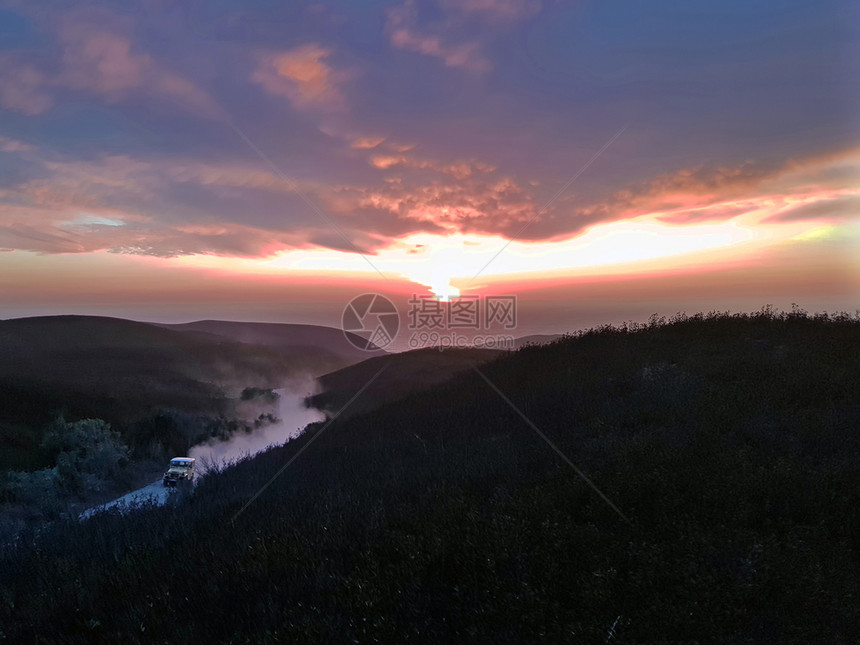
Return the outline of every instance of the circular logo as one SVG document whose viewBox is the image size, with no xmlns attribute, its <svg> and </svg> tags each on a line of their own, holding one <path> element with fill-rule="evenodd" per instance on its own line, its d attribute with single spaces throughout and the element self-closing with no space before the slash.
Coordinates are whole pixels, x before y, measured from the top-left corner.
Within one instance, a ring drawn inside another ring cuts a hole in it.
<svg viewBox="0 0 860 645">
<path fill-rule="evenodd" d="M 377 351 L 390 344 L 395 338 L 400 326 L 400 315 L 391 300 L 381 294 L 367 293 L 355 297 L 346 306 L 342 315 L 342 329 L 346 338 L 353 346 L 364 351 Z"/>
</svg>

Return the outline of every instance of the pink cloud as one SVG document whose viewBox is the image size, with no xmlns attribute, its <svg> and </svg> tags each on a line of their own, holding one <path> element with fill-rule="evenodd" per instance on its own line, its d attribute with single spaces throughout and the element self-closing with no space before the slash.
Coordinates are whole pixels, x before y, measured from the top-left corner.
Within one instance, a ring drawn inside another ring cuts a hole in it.
<svg viewBox="0 0 860 645">
<path fill-rule="evenodd" d="M 62 72 L 55 82 L 76 89 L 90 91 L 114 102 L 136 95 L 147 93 L 171 99 L 198 113 L 211 118 L 223 118 L 223 111 L 209 95 L 189 80 L 157 64 L 150 55 L 136 51 L 130 38 L 73 16 L 64 21 L 60 29 L 60 37 L 64 47 Z"/>
<path fill-rule="evenodd" d="M 0 104 L 9 109 L 31 115 L 42 113 L 54 104 L 53 89 L 68 88 L 98 95 L 113 103 L 125 100 L 155 97 L 171 99 L 198 114 L 211 118 L 224 118 L 223 111 L 211 96 L 188 79 L 161 66 L 148 54 L 137 50 L 131 38 L 123 34 L 123 24 L 110 13 L 74 12 L 61 17 L 58 22 L 58 36 L 63 49 L 57 72 L 44 72 L 31 66 L 18 64 L 8 57 L 0 60 L 0 72 L 3 78 L 0 88 Z"/>
<path fill-rule="evenodd" d="M 144 77 L 150 75 L 153 65 L 152 59 L 146 54 L 132 53 L 132 42 L 127 38 L 116 34 L 103 32 L 93 28 L 90 24 L 76 21 L 68 21 L 60 28 L 60 39 L 64 43 L 62 84 L 72 88 L 92 91 L 114 101 L 126 96 L 131 89 L 139 87 L 144 81 Z"/>
<path fill-rule="evenodd" d="M 477 173 L 493 173 L 497 168 L 482 162 L 456 162 L 448 164 L 427 160 L 411 158 L 404 155 L 387 155 L 381 154 L 371 156 L 369 162 L 373 167 L 384 170 L 399 166 L 415 169 L 427 169 L 447 175 L 459 180 L 468 178 Z"/>
<path fill-rule="evenodd" d="M 258 68 L 252 78 L 272 94 L 285 96 L 298 108 L 311 108 L 344 109 L 344 99 L 337 85 L 344 78 L 342 74 L 338 74 L 325 62 L 332 52 L 314 44 L 309 44 L 284 52 L 267 54 L 261 57 Z"/>
<path fill-rule="evenodd" d="M 536 211 L 533 197 L 509 177 L 494 179 L 484 172 L 450 182 L 434 181 L 426 184 L 408 185 L 399 178 L 378 188 L 344 187 L 332 198 L 326 197 L 326 204 L 330 211 L 349 214 L 354 217 L 362 213 L 375 214 L 374 229 L 382 234 L 391 235 L 418 230 L 430 225 L 433 229 L 462 232 L 500 232 L 514 230 L 533 217 Z M 395 219 L 380 218 L 379 213 L 390 213 Z"/>
<path fill-rule="evenodd" d="M 59 206 L 73 204 L 83 207 L 91 206 L 87 196 L 101 194 L 107 191 L 117 191 L 127 196 L 143 197 L 156 195 L 172 184 L 195 184 L 202 187 L 223 188 L 246 188 L 264 190 L 284 194 L 295 193 L 297 183 L 278 176 L 266 169 L 253 164 L 203 162 L 195 160 L 148 161 L 136 159 L 126 155 L 107 155 L 92 161 L 45 161 L 42 166 L 51 173 L 48 178 L 28 181 L 17 188 L 24 198 L 33 203 Z M 301 190 L 314 190 L 312 185 L 301 184 Z"/>
<path fill-rule="evenodd" d="M 809 194 L 827 189 L 838 190 L 856 183 L 859 150 L 855 148 L 829 151 L 806 157 L 773 162 L 746 161 L 732 165 L 698 166 L 678 169 L 617 192 L 608 199 L 616 209 L 630 216 L 658 212 L 664 221 L 681 222 L 728 219 L 753 208 L 744 206 L 746 200 L 754 200 L 760 196 L 786 196 L 792 194 Z"/>
<path fill-rule="evenodd" d="M 374 155 L 369 162 L 382 170 L 400 170 L 381 187 L 341 191 L 337 205 L 329 205 L 343 212 L 382 212 L 394 214 L 399 222 L 428 223 L 452 232 L 507 235 L 516 234 L 524 240 L 567 239 L 595 224 L 647 216 L 676 225 L 725 221 L 748 214 L 758 218 L 777 212 L 777 218 L 786 220 L 845 217 L 848 212 L 856 212 L 856 195 L 822 202 L 820 189 L 803 181 L 786 189 L 783 179 L 786 173 L 799 173 L 810 178 L 820 176 L 822 163 L 835 164 L 833 156 L 796 160 L 783 164 L 745 162 L 734 165 L 688 168 L 664 174 L 630 188 L 586 201 L 575 194 L 564 195 L 539 215 L 541 204 L 535 197 L 533 182 L 521 182 L 510 176 L 495 177 L 492 166 L 474 162 L 439 163 L 403 155 Z M 409 174 L 413 170 L 433 170 L 444 177 L 416 185 L 415 180 L 423 175 Z M 793 209 L 790 205 L 809 202 L 815 194 L 816 205 Z"/>
<path fill-rule="evenodd" d="M 442 60 L 446 66 L 462 68 L 477 73 L 482 73 L 490 70 L 492 66 L 488 59 L 483 56 L 477 43 L 450 44 L 444 41 L 441 36 L 430 33 L 420 33 L 416 27 L 417 13 L 413 0 L 407 0 L 406 4 L 388 9 L 386 27 L 391 44 L 397 48 L 430 56 Z"/>
<path fill-rule="evenodd" d="M 51 107 L 54 99 L 44 90 L 46 79 L 43 73 L 31 66 L 20 64 L 9 56 L 0 57 L 0 105 L 7 109 L 29 115 L 34 115 L 42 113 Z"/>
<path fill-rule="evenodd" d="M 0 247 L 44 253 L 82 253 L 105 250 L 117 253 L 166 257 L 196 254 L 207 254 L 240 257 L 261 257 L 279 249 L 300 247 L 307 244 L 308 233 L 290 230 L 274 231 L 226 221 L 205 222 L 193 225 L 164 222 L 131 209 L 111 207 L 105 204 L 105 195 L 98 190 L 98 186 L 89 186 L 86 193 L 75 192 L 74 187 L 64 183 L 59 187 L 29 185 L 20 190 L 18 196 L 29 203 L 0 203 Z"/>
<path fill-rule="evenodd" d="M 375 148 L 385 141 L 385 137 L 361 137 L 352 141 L 351 146 L 354 149 L 370 149 Z"/>
<path fill-rule="evenodd" d="M 845 194 L 825 195 L 820 199 L 806 202 L 799 205 L 795 204 L 781 210 L 764 222 L 778 222 L 809 221 L 815 220 L 824 221 L 847 221 L 858 218 L 860 214 L 860 194 L 854 193 Z"/>
<path fill-rule="evenodd" d="M 502 22 L 514 22 L 532 16 L 541 10 L 541 0 L 443 0 L 443 6 L 450 11 L 479 15 L 491 21 Z"/>
<path fill-rule="evenodd" d="M 376 168 L 383 169 L 388 169 L 395 166 L 408 163 L 406 157 L 402 156 L 379 155 L 375 155 L 370 158 L 370 164 Z"/>
<path fill-rule="evenodd" d="M 198 161 L 139 160 L 123 155 L 108 155 L 92 161 L 40 161 L 49 176 L 30 180 L 8 189 L 0 190 L 0 247 L 45 253 L 81 253 L 101 250 L 166 257 L 201 253 L 231 256 L 256 257 L 271 254 L 274 250 L 307 246 L 311 238 L 327 227 L 324 223 L 302 227 L 254 227 L 189 207 L 195 215 L 193 225 L 173 217 L 162 217 L 159 196 L 176 184 L 194 184 L 214 190 L 236 188 L 255 189 L 284 194 L 295 191 L 295 185 L 253 165 L 203 163 Z M 20 143 L 2 138 L 0 144 L 18 148 Z M 315 187 L 302 185 L 302 191 L 311 192 Z"/>
<path fill-rule="evenodd" d="M 752 200 L 742 200 L 738 202 L 722 202 L 703 207 L 688 209 L 682 209 L 658 214 L 657 219 L 663 222 L 673 224 L 681 224 L 700 223 L 710 221 L 726 221 L 759 208 L 759 204 Z"/>
<path fill-rule="evenodd" d="M 14 153 L 18 153 L 34 151 L 36 148 L 29 144 L 13 139 L 6 137 L 0 136 L 0 151 Z"/>
<path fill-rule="evenodd" d="M 571 238 L 592 225 L 643 216 L 679 225 L 709 221 L 723 221 L 747 214 L 756 221 L 769 216 L 786 221 L 844 219 L 857 212 L 856 188 L 824 191 L 810 186 L 823 167 L 839 167 L 846 159 L 833 158 L 792 161 L 787 168 L 749 163 L 723 167 L 682 169 L 618 192 L 588 201 L 574 194 L 564 195 L 541 213 L 542 200 L 527 179 L 503 174 L 485 162 L 420 159 L 415 154 L 387 155 L 369 151 L 367 160 L 381 168 L 370 183 L 345 186 L 305 183 L 298 188 L 323 208 L 354 243 L 370 251 L 386 246 L 400 237 L 422 231 L 508 235 L 531 241 Z M 254 190 L 262 207 L 289 203 L 282 196 L 295 193 L 296 186 L 255 163 L 185 161 L 110 155 L 87 161 L 60 160 L 54 155 L 40 162 L 44 170 L 28 181 L 0 189 L 0 246 L 49 253 L 68 253 L 107 249 L 119 252 L 166 256 L 199 253 L 252 257 L 287 248 L 305 248 L 317 244 L 351 251 L 323 220 L 293 218 L 290 212 L 253 218 L 257 226 L 249 226 L 246 213 L 212 209 L 213 199 Z M 0 148 L 40 161 L 26 143 L 0 138 Z M 184 203 L 166 203 L 164 197 L 185 183 L 180 193 L 201 196 Z M 799 178 L 789 189 L 782 188 L 783 172 Z"/>
<path fill-rule="evenodd" d="M 687 209 L 691 211 L 698 208 L 700 213 L 707 218 L 711 213 L 705 206 L 743 195 L 747 195 L 763 182 L 776 178 L 786 169 L 786 163 L 774 164 L 747 161 L 736 165 L 690 167 L 659 175 L 653 179 L 617 192 L 612 199 L 616 204 L 641 213 L 673 209 Z"/>
</svg>

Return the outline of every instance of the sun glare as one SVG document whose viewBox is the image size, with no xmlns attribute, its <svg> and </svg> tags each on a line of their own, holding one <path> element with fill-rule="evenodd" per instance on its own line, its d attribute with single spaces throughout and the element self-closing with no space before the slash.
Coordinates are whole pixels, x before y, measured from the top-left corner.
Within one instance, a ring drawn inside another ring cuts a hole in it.
<svg viewBox="0 0 860 645">
<path fill-rule="evenodd" d="M 831 227 L 820 222 L 791 221 L 775 224 L 765 221 L 786 206 L 785 200 L 762 197 L 757 201 L 744 201 L 745 213 L 725 221 L 677 224 L 660 221 L 667 213 L 655 213 L 594 226 L 577 236 L 566 240 L 538 242 L 523 240 L 508 240 L 499 236 L 455 234 L 418 234 L 394 241 L 389 246 L 363 258 L 357 254 L 328 249 L 285 250 L 265 259 L 244 259 L 197 255 L 175 258 L 172 262 L 199 268 L 248 274 L 347 275 L 358 277 L 377 271 L 390 279 L 405 279 L 426 289 L 442 301 L 448 301 L 464 292 L 477 290 L 489 280 L 530 276 L 587 275 L 655 270 L 655 260 L 665 270 L 678 263 L 714 262 L 722 259 L 736 261 L 743 255 L 755 253 L 766 246 L 789 240 L 812 240 L 825 236 Z M 727 202 L 726 208 L 737 206 Z"/>
</svg>

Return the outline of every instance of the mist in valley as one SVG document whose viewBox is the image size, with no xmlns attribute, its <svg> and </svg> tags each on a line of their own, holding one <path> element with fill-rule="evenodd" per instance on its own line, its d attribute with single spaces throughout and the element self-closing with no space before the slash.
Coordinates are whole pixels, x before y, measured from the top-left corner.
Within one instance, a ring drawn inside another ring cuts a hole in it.
<svg viewBox="0 0 860 645">
<path fill-rule="evenodd" d="M 225 440 L 214 439 L 191 448 L 189 456 L 195 458 L 203 471 L 210 465 L 221 466 L 261 452 L 272 446 L 281 445 L 300 434 L 308 424 L 322 420 L 326 417 L 321 411 L 306 407 L 304 402 L 306 397 L 319 393 L 319 385 L 315 378 L 306 376 L 291 380 L 282 387 L 274 390 L 278 397 L 274 402 L 268 402 L 259 398 L 245 404 L 243 411 L 245 418 L 252 419 L 270 415 L 276 420 L 272 422 L 265 422 L 250 432 L 237 432 Z"/>
</svg>

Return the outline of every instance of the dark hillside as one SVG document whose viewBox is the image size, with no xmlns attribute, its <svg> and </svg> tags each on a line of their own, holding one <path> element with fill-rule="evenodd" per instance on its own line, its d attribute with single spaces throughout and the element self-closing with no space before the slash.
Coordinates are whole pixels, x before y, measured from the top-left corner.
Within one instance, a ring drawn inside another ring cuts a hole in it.
<svg viewBox="0 0 860 645">
<path fill-rule="evenodd" d="M 234 341 L 215 335 L 192 331 L 180 332 L 150 324 L 112 318 L 81 316 L 53 316 L 0 321 L 0 468 L 27 469 L 43 465 L 36 449 L 43 426 L 60 414 L 68 419 L 103 418 L 124 434 L 132 432 L 131 425 L 161 410 L 216 417 L 230 413 L 230 401 L 245 387 L 281 387 L 287 378 L 303 373 L 318 374 L 348 364 L 351 359 L 324 353 L 318 348 L 298 346 L 278 349 Z"/>
<path fill-rule="evenodd" d="M 713 315 L 662 321 L 635 328 L 603 328 L 543 346 L 526 347 L 478 369 L 631 520 L 621 519 L 475 370 L 376 410 L 309 429 L 302 437 L 204 480 L 193 497 L 178 505 L 121 516 L 104 515 L 84 523 L 57 523 L 0 554 L 0 628 L 9 642 L 59 641 L 308 642 L 855 643 L 860 624 L 860 318 L 763 313 L 750 316 Z M 303 449 L 308 448 L 267 487 L 272 477 Z"/>
<path fill-rule="evenodd" d="M 322 393 L 308 398 L 308 402 L 316 408 L 329 412 L 340 410 L 378 371 L 385 369 L 362 394 L 343 414 L 349 416 L 373 409 L 384 403 L 390 403 L 409 393 L 449 380 L 456 374 L 501 356 L 505 351 L 477 348 L 437 349 L 427 348 L 372 358 L 322 376 L 318 379 L 323 389 Z"/>
</svg>

